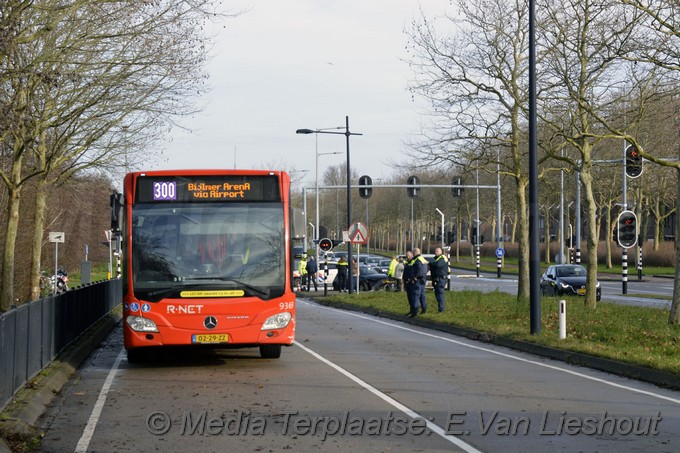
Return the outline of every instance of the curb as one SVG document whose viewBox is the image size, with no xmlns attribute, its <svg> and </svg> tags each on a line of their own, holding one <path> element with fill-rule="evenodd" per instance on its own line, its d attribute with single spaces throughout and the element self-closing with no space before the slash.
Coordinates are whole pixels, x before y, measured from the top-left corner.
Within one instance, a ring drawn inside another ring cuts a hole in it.
<svg viewBox="0 0 680 453">
<path fill-rule="evenodd" d="M 323 305 L 346 310 L 362 312 L 380 317 L 428 328 L 464 337 L 474 340 L 509 348 L 535 355 L 565 362 L 572 365 L 581 366 L 653 384 L 662 387 L 675 390 L 680 390 L 680 375 L 673 373 L 662 371 L 581 353 L 544 346 L 529 342 L 512 339 L 494 334 L 418 318 L 410 318 L 372 308 L 361 307 L 341 302 L 326 301 L 312 298 L 316 302 Z"/>
<path fill-rule="evenodd" d="M 31 380 L 18 391 L 2 413 L 2 420 L 0 424 L 0 432 L 4 435 L 15 435 L 19 437 L 31 437 L 36 435 L 34 427 L 37 421 L 80 365 L 99 345 L 123 318 L 120 308 L 116 308 L 98 321 L 79 336 L 46 367 L 35 378 Z M 4 438 L 0 436 L 0 453 L 12 452 Z"/>
</svg>

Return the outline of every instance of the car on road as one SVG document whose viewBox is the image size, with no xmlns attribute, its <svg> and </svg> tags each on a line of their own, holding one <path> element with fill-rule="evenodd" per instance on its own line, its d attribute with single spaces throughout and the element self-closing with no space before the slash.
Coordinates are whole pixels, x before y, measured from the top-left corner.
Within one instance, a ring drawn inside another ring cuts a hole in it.
<svg viewBox="0 0 680 453">
<path fill-rule="evenodd" d="M 364 254 L 360 255 L 359 260 L 360 264 L 366 264 L 373 267 L 376 267 L 377 265 L 384 257 L 375 255 L 362 255 Z"/>
<path fill-rule="evenodd" d="M 540 288 L 543 295 L 549 296 L 578 295 L 584 296 L 586 293 L 586 283 L 587 273 L 586 268 L 581 265 L 575 264 L 561 264 L 549 266 L 540 279 Z M 601 300 L 601 288 L 599 280 L 596 285 L 596 300 Z"/>
<path fill-rule="evenodd" d="M 388 273 L 389 267 L 391 260 L 392 259 L 381 259 L 377 265 L 376 264 L 375 269 L 379 272 L 386 274 Z"/>
<path fill-rule="evenodd" d="M 361 291 L 372 291 L 381 289 L 384 283 L 387 283 L 388 279 L 387 275 L 379 272 L 372 267 L 364 264 L 359 264 L 359 287 Z M 336 275 L 333 281 L 333 289 L 337 291 L 341 289 Z"/>
</svg>

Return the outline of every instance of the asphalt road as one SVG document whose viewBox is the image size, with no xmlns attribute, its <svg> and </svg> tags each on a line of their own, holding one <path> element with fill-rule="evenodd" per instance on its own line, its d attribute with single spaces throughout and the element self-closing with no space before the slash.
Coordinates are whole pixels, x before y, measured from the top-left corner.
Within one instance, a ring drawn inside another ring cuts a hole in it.
<svg viewBox="0 0 680 453">
<path fill-rule="evenodd" d="M 668 298 L 672 297 L 674 282 L 672 278 L 645 276 L 642 280 L 638 280 L 636 275 L 628 275 L 627 294 L 622 293 L 623 285 L 620 278 L 609 277 L 600 279 L 602 298 L 605 302 L 661 308 L 670 308 L 671 302 Z M 453 290 L 467 289 L 477 291 L 488 292 L 496 290 L 516 295 L 517 289 L 517 280 L 516 276 L 503 275 L 501 279 L 484 273 L 478 278 L 474 272 L 466 271 L 457 271 L 452 277 Z"/>
<path fill-rule="evenodd" d="M 38 423 L 45 432 L 41 451 L 289 451 L 302 452 L 331 451 L 381 452 L 390 451 L 618 451 L 676 451 L 680 441 L 680 392 L 537 357 L 402 323 L 330 308 L 299 298 L 297 344 L 284 350 L 280 360 L 260 360 L 258 350 L 204 351 L 170 350 L 151 363 L 129 365 L 122 350 L 122 333 L 119 326 L 65 387 Z M 396 296 L 395 303 L 406 305 L 402 297 Z"/>
</svg>

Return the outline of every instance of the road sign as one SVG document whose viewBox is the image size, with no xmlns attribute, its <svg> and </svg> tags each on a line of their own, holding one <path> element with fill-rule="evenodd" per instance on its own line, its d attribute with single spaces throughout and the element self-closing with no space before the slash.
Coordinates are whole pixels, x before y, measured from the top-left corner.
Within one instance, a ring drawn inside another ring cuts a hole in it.
<svg viewBox="0 0 680 453">
<path fill-rule="evenodd" d="M 369 235 L 369 231 L 365 224 L 358 222 L 350 226 L 348 233 L 349 241 L 354 244 L 366 244 L 368 240 Z"/>
<path fill-rule="evenodd" d="M 499 258 L 503 257 L 505 252 L 503 248 L 502 247 L 498 247 L 495 252 L 495 253 L 498 259 Z"/>
<path fill-rule="evenodd" d="M 49 242 L 54 243 L 64 243 L 65 241 L 65 233 L 63 232 L 50 232 L 48 233 L 49 237 Z"/>
</svg>

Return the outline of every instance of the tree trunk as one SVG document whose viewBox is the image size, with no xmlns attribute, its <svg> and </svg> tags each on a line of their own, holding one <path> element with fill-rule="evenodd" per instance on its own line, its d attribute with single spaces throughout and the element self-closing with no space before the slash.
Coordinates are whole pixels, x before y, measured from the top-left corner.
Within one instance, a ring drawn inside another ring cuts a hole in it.
<svg viewBox="0 0 680 453">
<path fill-rule="evenodd" d="M 528 178 L 522 177 L 516 180 L 518 185 L 517 194 L 517 209 L 516 226 L 518 230 L 518 280 L 517 301 L 520 302 L 528 301 L 530 297 L 530 280 L 529 257 L 529 227 L 527 203 L 527 194 Z"/>
<path fill-rule="evenodd" d="M 40 176 L 36 189 L 36 197 L 34 217 L 34 225 L 32 243 L 31 263 L 32 263 L 30 276 L 31 286 L 31 301 L 40 298 L 40 266 L 41 262 L 42 242 L 44 231 L 46 200 L 46 180 Z"/>
<path fill-rule="evenodd" d="M 597 249 L 596 220 L 597 208 L 592 187 L 592 177 L 589 167 L 584 166 L 581 176 L 586 198 L 586 218 L 588 219 L 586 245 L 587 255 L 588 259 L 585 304 L 588 308 L 595 309 L 597 305 L 596 296 L 597 268 Z"/>
<path fill-rule="evenodd" d="M 607 205 L 606 210 L 607 214 L 605 222 L 607 235 L 605 243 L 606 268 L 609 269 L 613 268 L 612 259 L 612 249 L 611 247 L 614 230 L 611 219 L 612 211 L 611 201 Z"/>
<path fill-rule="evenodd" d="M 8 189 L 7 224 L 6 228 L 4 249 L 2 267 L 2 278 L 0 282 L 0 312 L 6 312 L 14 302 L 14 273 L 15 267 L 14 254 L 18 230 L 20 198 L 21 187 L 19 186 L 21 174 L 21 168 L 22 158 L 17 158 L 12 164 L 12 184 Z"/>
<path fill-rule="evenodd" d="M 675 274 L 673 296 L 669 318 L 669 324 L 677 325 L 680 324 L 680 221 L 678 221 L 676 215 L 675 230 Z M 677 183 L 676 204 L 677 212 L 680 213 L 680 168 L 677 168 Z"/>
</svg>

